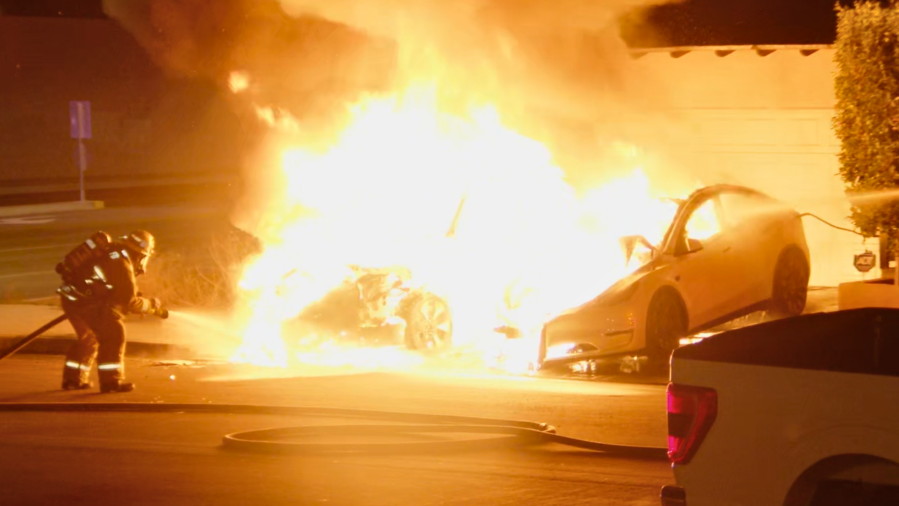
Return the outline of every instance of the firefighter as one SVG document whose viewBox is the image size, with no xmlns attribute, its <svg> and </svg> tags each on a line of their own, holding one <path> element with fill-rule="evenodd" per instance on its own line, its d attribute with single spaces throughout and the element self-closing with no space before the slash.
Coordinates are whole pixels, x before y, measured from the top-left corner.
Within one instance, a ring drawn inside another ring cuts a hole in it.
<svg viewBox="0 0 899 506">
<path fill-rule="evenodd" d="M 166 315 L 158 299 L 141 297 L 137 290 L 135 278 L 146 271 L 148 261 L 154 252 L 155 239 L 148 231 L 137 230 L 114 242 L 102 231 L 86 241 L 94 250 L 77 258 L 78 261 L 70 261 L 77 248 L 56 268 L 63 276 L 63 285 L 58 289 L 63 309 L 77 334 L 77 340 L 68 351 L 64 367 L 62 388 L 68 390 L 92 388 L 88 380 L 93 362 L 97 359 L 101 393 L 130 392 L 136 385 L 124 381 L 124 357 L 126 342 L 125 328 L 122 320 L 128 313 Z M 105 242 L 101 247 L 96 244 Z"/>
</svg>

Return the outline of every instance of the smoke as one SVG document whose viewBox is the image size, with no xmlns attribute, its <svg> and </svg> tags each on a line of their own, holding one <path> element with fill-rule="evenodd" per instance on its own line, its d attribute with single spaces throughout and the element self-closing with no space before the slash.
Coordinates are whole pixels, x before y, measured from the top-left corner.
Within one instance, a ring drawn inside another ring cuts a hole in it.
<svg viewBox="0 0 899 506">
<path fill-rule="evenodd" d="M 624 69 L 628 55 L 617 23 L 621 16 L 660 1 L 642 0 L 457 0 L 280 0 L 286 12 L 295 16 L 317 16 L 358 30 L 371 36 L 397 41 L 401 71 L 409 77 L 428 75 L 441 79 L 441 86 L 457 92 L 484 93 L 493 101 L 547 110 L 564 117 L 592 120 L 618 98 L 641 87 Z"/>
<path fill-rule="evenodd" d="M 133 34 L 159 65 L 174 75 L 214 80 L 242 117 L 253 147 L 245 163 L 254 167 L 277 166 L 275 146 L 283 146 L 285 139 L 270 131 L 269 124 L 302 125 L 289 134 L 290 143 L 327 143 L 329 134 L 338 131 L 348 105 L 370 91 L 404 90 L 410 83 L 425 81 L 439 85 L 441 108 L 463 110 L 470 105 L 488 103 L 496 107 L 511 127 L 547 145 L 574 185 L 586 188 L 633 167 L 619 148 L 623 143 L 650 146 L 671 126 L 657 115 L 664 100 L 656 82 L 629 64 L 629 54 L 620 34 L 619 20 L 626 16 L 631 23 L 645 8 L 671 0 L 251 0 L 104 0 L 105 11 Z M 254 188 L 253 202 L 265 201 L 277 180 L 268 176 Z M 232 93 L 234 71 L 249 76 L 238 95 Z"/>
<path fill-rule="evenodd" d="M 364 91 L 382 88 L 391 75 L 393 49 L 388 41 L 376 41 L 357 30 L 316 17 L 287 15 L 275 0 L 104 0 L 104 11 L 134 36 L 158 65 L 173 76 L 212 80 L 223 90 L 228 90 L 228 80 L 233 71 L 244 71 L 255 78 L 254 100 L 265 105 L 275 104 L 300 116 L 312 117 L 317 112 L 352 99 Z M 240 104 L 249 118 L 256 114 L 248 104 Z"/>
<path fill-rule="evenodd" d="M 395 41 L 397 48 L 397 73 L 394 81 L 404 84 L 425 78 L 439 82 L 444 107 L 463 106 L 478 100 L 496 105 L 517 129 L 548 144 L 556 155 L 582 161 L 585 152 L 596 151 L 596 135 L 619 141 L 627 124 L 648 122 L 634 120 L 635 115 L 653 115 L 660 99 L 657 83 L 630 66 L 627 48 L 621 37 L 620 20 L 627 16 L 631 23 L 649 6 L 666 2 L 656 0 L 451 0 L 280 0 L 285 12 L 294 16 L 315 16 L 355 29 L 374 38 Z"/>
<path fill-rule="evenodd" d="M 642 107 L 653 93 L 646 87 L 647 79 L 626 68 L 627 52 L 619 32 L 619 20 L 662 0 L 409 0 L 159 0 L 104 0 L 104 10 L 134 35 L 159 65 L 176 75 L 214 80 L 225 90 L 230 72 L 244 71 L 254 78 L 253 101 L 263 105 L 276 105 L 305 121 L 325 116 L 367 91 L 401 87 L 415 79 L 439 80 L 446 106 L 464 105 L 473 100 L 489 101 L 521 122 L 538 115 L 543 138 L 571 126 L 554 124 L 574 121 L 580 123 L 612 118 Z"/>
<path fill-rule="evenodd" d="M 666 140 L 677 136 L 678 124 L 663 113 L 668 98 L 655 77 L 633 65 L 621 34 L 621 20 L 626 18 L 632 27 L 648 7 L 666 2 L 660 0 L 456 0 L 280 0 L 285 12 L 295 16 L 315 16 L 345 25 L 376 38 L 397 42 L 397 71 L 393 81 L 404 84 L 426 76 L 439 83 L 443 108 L 458 106 L 463 109 L 472 102 L 487 102 L 497 107 L 508 124 L 523 134 L 538 140 L 550 149 L 571 184 L 583 191 L 630 171 L 638 161 L 622 145 L 638 145 L 658 154 L 660 159 L 675 159 Z M 686 184 L 687 170 L 668 164 L 644 167 L 654 181 L 684 176 L 679 184 Z"/>
</svg>

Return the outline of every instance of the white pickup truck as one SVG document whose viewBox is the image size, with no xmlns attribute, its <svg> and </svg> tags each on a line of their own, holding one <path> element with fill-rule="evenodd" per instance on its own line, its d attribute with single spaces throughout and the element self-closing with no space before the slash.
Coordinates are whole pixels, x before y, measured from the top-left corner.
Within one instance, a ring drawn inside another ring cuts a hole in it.
<svg viewBox="0 0 899 506">
<path fill-rule="evenodd" d="M 668 394 L 668 445 L 677 485 L 662 488 L 662 506 L 750 506 L 899 505 L 899 310 L 870 308 L 807 315 L 729 331 L 673 351 Z"/>
</svg>

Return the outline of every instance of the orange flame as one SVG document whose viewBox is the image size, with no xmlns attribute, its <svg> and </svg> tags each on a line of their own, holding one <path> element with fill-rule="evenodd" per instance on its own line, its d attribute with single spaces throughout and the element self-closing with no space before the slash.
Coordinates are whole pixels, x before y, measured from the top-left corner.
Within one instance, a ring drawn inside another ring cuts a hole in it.
<svg viewBox="0 0 899 506">
<path fill-rule="evenodd" d="M 228 83 L 230 90 L 234 93 L 241 93 L 249 88 L 249 76 L 243 72 L 238 72 L 236 71 L 229 74 L 229 79 Z"/>
</svg>

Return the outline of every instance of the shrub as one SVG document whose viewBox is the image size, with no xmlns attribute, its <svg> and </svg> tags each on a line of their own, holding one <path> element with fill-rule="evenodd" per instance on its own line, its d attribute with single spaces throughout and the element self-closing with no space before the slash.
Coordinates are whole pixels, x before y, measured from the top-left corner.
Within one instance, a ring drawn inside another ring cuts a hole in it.
<svg viewBox="0 0 899 506">
<path fill-rule="evenodd" d="M 899 188 L 899 11 L 893 1 L 884 6 L 879 3 L 863 2 L 851 8 L 837 7 L 838 23 L 836 46 L 836 60 L 838 71 L 835 77 L 836 109 L 834 129 L 842 144 L 839 156 L 841 175 L 849 192 L 867 193 Z M 885 234 L 896 244 L 895 238 L 899 229 L 899 201 L 883 199 L 853 202 L 851 219 L 865 236 L 870 237 Z"/>
<path fill-rule="evenodd" d="M 175 251 L 161 251 L 151 261 L 147 273 L 138 280 L 141 290 L 148 296 L 158 297 L 168 306 L 215 308 L 225 308 L 234 303 L 238 278 L 241 272 L 241 267 L 249 256 L 260 252 L 260 243 L 253 237 L 235 228 L 230 228 L 226 234 L 213 237 L 207 247 L 198 254 Z"/>
</svg>

